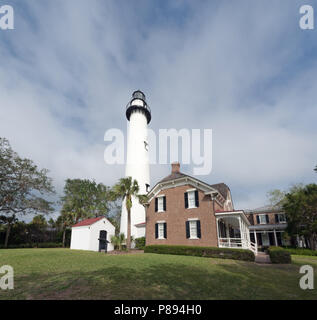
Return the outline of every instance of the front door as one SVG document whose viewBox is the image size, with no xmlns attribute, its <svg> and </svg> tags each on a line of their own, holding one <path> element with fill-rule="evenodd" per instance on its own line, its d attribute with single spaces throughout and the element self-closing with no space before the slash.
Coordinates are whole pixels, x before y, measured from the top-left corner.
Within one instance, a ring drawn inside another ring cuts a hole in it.
<svg viewBox="0 0 317 320">
<path fill-rule="evenodd" d="M 103 230 L 101 230 L 99 236 L 99 251 L 104 250 L 107 252 L 107 231 Z"/>
<path fill-rule="evenodd" d="M 268 233 L 262 233 L 262 246 L 269 246 L 270 244 L 269 237 Z"/>
</svg>

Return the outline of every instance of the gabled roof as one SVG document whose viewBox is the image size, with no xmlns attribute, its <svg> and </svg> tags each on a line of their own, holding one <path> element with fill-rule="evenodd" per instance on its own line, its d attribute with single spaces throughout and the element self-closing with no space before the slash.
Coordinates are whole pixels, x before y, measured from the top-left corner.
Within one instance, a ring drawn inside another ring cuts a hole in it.
<svg viewBox="0 0 317 320">
<path fill-rule="evenodd" d="M 229 189 L 229 187 L 224 183 L 217 183 L 219 184 L 214 184 L 210 186 L 212 187 L 218 191 L 219 191 L 222 196 L 226 199 L 227 197 L 227 193 Z"/>
<path fill-rule="evenodd" d="M 176 173 L 172 173 L 161 180 L 160 179 L 159 183 L 168 181 L 173 180 L 184 177 L 189 176 L 180 172 L 174 172 Z"/>
<path fill-rule="evenodd" d="M 91 225 L 104 218 L 106 217 L 103 216 L 101 216 L 99 217 L 86 219 L 81 221 L 71 227 L 76 227 L 87 226 Z"/>
<path fill-rule="evenodd" d="M 282 206 L 276 205 L 277 206 L 267 205 L 259 208 L 246 210 L 245 211 L 245 212 L 250 214 L 251 213 L 258 213 L 265 212 L 263 213 L 275 212 L 279 212 L 283 211 L 283 210 Z"/>
<path fill-rule="evenodd" d="M 182 178 L 188 177 L 209 186 L 214 189 L 215 189 L 222 195 L 224 199 L 227 199 L 227 191 L 230 190 L 228 186 L 224 183 L 220 183 L 211 185 L 200 180 L 194 177 L 188 175 L 181 172 L 174 172 L 159 181 L 155 186 L 158 184 L 174 180 Z M 151 192 L 154 188 L 152 188 Z"/>
</svg>

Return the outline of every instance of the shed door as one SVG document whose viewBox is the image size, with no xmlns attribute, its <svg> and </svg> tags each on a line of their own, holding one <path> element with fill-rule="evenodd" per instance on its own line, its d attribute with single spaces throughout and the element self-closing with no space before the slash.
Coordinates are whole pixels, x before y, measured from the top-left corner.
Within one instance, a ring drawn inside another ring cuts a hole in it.
<svg viewBox="0 0 317 320">
<path fill-rule="evenodd" d="M 99 251 L 102 250 L 108 251 L 107 250 L 107 231 L 103 230 L 101 230 L 99 236 Z"/>
</svg>

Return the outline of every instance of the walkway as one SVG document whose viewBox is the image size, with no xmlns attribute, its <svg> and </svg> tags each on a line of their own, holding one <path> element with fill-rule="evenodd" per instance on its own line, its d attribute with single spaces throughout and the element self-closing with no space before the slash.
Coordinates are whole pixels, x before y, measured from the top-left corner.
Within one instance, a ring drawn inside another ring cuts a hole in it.
<svg viewBox="0 0 317 320">
<path fill-rule="evenodd" d="M 271 263 L 269 255 L 263 252 L 258 252 L 258 253 L 255 257 L 255 262 L 261 264 L 269 264 Z"/>
</svg>

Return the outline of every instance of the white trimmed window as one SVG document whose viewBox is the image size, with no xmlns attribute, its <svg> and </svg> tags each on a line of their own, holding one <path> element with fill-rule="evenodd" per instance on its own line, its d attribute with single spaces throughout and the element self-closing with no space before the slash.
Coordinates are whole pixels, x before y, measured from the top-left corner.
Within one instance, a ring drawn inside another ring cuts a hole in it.
<svg viewBox="0 0 317 320">
<path fill-rule="evenodd" d="M 262 224 L 267 224 L 267 219 L 265 214 L 262 214 L 258 215 L 259 219 L 259 223 Z"/>
<path fill-rule="evenodd" d="M 165 195 L 160 195 L 155 198 L 155 212 L 165 212 L 166 210 L 166 199 Z"/>
<path fill-rule="evenodd" d="M 190 239 L 195 239 L 199 238 L 197 236 L 197 221 L 195 220 L 191 220 L 193 221 L 189 221 L 190 233 Z"/>
<path fill-rule="evenodd" d="M 195 190 L 193 191 L 188 191 L 188 208 L 196 208 L 195 199 Z"/>
<path fill-rule="evenodd" d="M 163 212 L 164 210 L 164 197 L 162 196 L 160 197 L 158 197 L 158 212 Z"/>
<path fill-rule="evenodd" d="M 164 225 L 166 224 L 162 223 L 158 223 L 158 239 L 165 239 L 164 234 Z"/>
<path fill-rule="evenodd" d="M 286 223 L 286 218 L 284 213 L 280 214 L 277 214 L 277 217 L 278 223 Z"/>
</svg>

